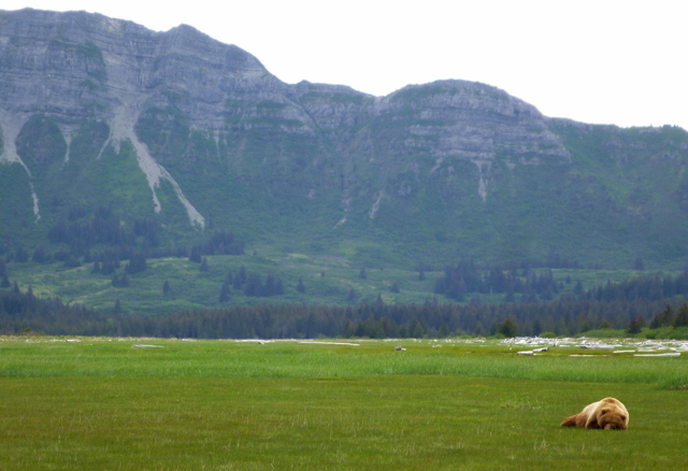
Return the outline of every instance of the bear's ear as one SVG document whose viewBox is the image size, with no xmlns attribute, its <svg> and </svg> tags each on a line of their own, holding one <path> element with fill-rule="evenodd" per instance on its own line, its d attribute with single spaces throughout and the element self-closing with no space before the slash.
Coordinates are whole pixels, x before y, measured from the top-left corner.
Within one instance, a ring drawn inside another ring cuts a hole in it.
<svg viewBox="0 0 688 471">
<path fill-rule="evenodd" d="M 620 418 L 623 422 L 624 421 L 628 418 L 624 415 L 621 415 Z"/>
<path fill-rule="evenodd" d="M 601 412 L 601 416 L 602 415 L 609 413 L 610 409 L 606 408 L 602 408 L 600 414 Z"/>
</svg>

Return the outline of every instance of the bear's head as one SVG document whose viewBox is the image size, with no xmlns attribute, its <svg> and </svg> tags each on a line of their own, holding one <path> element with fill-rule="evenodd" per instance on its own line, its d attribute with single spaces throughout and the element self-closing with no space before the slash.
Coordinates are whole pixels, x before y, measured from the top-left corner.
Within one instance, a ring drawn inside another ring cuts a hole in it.
<svg viewBox="0 0 688 471">
<path fill-rule="evenodd" d="M 605 430 L 627 430 L 628 426 L 628 416 L 622 411 L 617 408 L 611 407 L 606 407 L 601 410 L 598 420 L 598 425 Z"/>
</svg>

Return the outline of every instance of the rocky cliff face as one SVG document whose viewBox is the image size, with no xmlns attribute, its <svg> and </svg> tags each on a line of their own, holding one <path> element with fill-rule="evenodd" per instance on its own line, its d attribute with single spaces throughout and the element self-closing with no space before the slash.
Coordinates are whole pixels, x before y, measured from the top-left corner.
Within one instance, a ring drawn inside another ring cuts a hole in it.
<svg viewBox="0 0 688 471">
<path fill-rule="evenodd" d="M 266 99 L 274 95 L 283 96 L 285 86 L 269 74 L 255 58 L 238 48 L 221 44 L 185 25 L 163 33 L 155 33 L 133 23 L 85 13 L 59 13 L 25 10 L 17 12 L 4 12 L 0 17 L 0 99 L 2 111 L 1 122 L 5 139 L 9 144 L 3 155 L 6 160 L 23 162 L 12 146 L 23 126 L 31 116 L 40 115 L 53 120 L 59 126 L 66 143 L 85 120 L 98 120 L 107 123 L 110 129 L 110 142 L 118 147 L 121 140 L 130 139 L 136 148 L 139 164 L 147 178 L 153 194 L 153 204 L 158 212 L 161 206 L 154 191 L 162 178 L 172 183 L 186 207 L 192 223 L 204 226 L 203 218 L 184 197 L 174 179 L 150 154 L 134 133 L 134 127 L 143 111 L 152 108 L 167 108 L 174 102 L 174 108 L 185 114 L 194 126 L 213 131 L 222 127 L 226 118 L 226 101 L 238 96 L 247 101 Z"/>
<path fill-rule="evenodd" d="M 569 125 L 544 117 L 534 107 L 492 86 L 456 80 L 409 86 L 385 97 L 373 97 L 342 86 L 307 83 L 287 85 L 269 73 L 257 59 L 237 47 L 220 43 L 185 24 L 164 33 L 153 32 L 133 23 L 82 12 L 60 13 L 24 10 L 0 13 L 0 123 L 2 139 L 0 171 L 21 167 L 26 175 L 13 194 L 30 195 L 33 224 L 48 226 L 85 198 L 91 204 L 129 205 L 137 215 L 158 215 L 172 224 L 183 213 L 191 228 L 204 229 L 210 218 L 218 224 L 258 228 L 254 213 L 261 212 L 284 232 L 299 231 L 294 225 L 306 225 L 320 232 L 350 228 L 347 238 L 374 230 L 392 237 L 401 228 L 421 224 L 442 226 L 427 231 L 438 239 L 456 245 L 473 241 L 508 246 L 496 255 L 486 248 L 466 251 L 490 258 L 546 251 L 558 245 L 544 236 L 528 242 L 534 230 L 509 216 L 515 209 L 524 216 L 537 197 L 558 201 L 545 204 L 553 219 L 565 220 L 579 209 L 605 198 L 614 215 L 627 210 L 624 201 L 634 184 L 620 162 L 616 171 L 625 188 L 617 193 L 585 163 L 597 152 L 606 152 L 609 142 L 597 136 L 601 128 Z M 653 146 L 641 139 L 630 149 L 621 131 L 616 152 L 628 161 Z M 674 166 L 686 165 L 685 135 L 673 133 Z M 516 246 L 505 241 L 502 225 L 515 233 Z M 126 176 L 127 191 L 113 180 L 113 172 Z M 546 215 L 533 220 L 535 226 L 552 223 Z M 55 180 L 79 181 L 79 189 Z M 574 181 L 589 193 L 578 194 Z M 143 203 L 132 195 L 148 194 Z M 680 188 L 682 181 L 675 180 L 671 188 Z M 136 162 L 135 172 L 126 158 Z M 472 225 L 465 237 L 467 220 Z"/>
</svg>

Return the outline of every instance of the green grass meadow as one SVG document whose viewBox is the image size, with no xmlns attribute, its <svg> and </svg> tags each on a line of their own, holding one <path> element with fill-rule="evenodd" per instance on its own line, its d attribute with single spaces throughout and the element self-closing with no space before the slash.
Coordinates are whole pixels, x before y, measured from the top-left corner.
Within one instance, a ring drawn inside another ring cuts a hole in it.
<svg viewBox="0 0 688 471">
<path fill-rule="evenodd" d="M 63 263 L 38 264 L 34 263 L 13 263 L 9 270 L 9 279 L 16 282 L 23 291 L 30 286 L 35 294 L 42 297 L 59 297 L 66 302 L 81 304 L 105 312 L 111 312 L 119 298 L 123 312 L 154 315 L 241 305 L 274 304 L 339 305 L 352 304 L 346 297 L 351 289 L 355 291 L 358 303 L 374 303 L 379 295 L 388 304 L 421 304 L 436 297 L 433 291 L 436 280 L 444 275 L 444 271 L 432 271 L 424 273 L 426 279 L 420 280 L 418 272 L 409 267 L 381 266 L 366 266 L 366 279 L 360 279 L 361 266 L 351 262 L 344 257 L 312 256 L 300 253 L 281 254 L 262 246 L 259 255 L 248 254 L 239 256 L 207 256 L 209 271 L 201 272 L 198 265 L 185 258 L 169 258 L 149 259 L 147 271 L 130 276 L 130 287 L 118 288 L 112 285 L 112 275 L 91 274 L 92 264 L 88 263 L 76 268 L 66 268 Z M 219 294 L 228 271 L 235 276 L 242 265 L 250 273 L 259 274 L 263 282 L 270 272 L 283 280 L 285 292 L 282 296 L 256 298 L 247 296 L 240 290 L 232 289 L 229 302 L 219 303 Z M 586 290 L 606 283 L 625 281 L 646 273 L 641 271 L 619 270 L 557 269 L 551 271 L 555 280 L 565 284 L 561 293 L 572 292 L 578 280 Z M 505 293 L 483 294 L 479 295 L 484 303 L 504 303 Z M 172 293 L 165 297 L 161 291 L 166 280 Z M 304 282 L 305 294 L 296 290 L 300 278 Z M 444 296 L 438 296 L 440 302 L 455 302 Z M 679 272 L 662 272 L 657 274 L 675 276 Z M 546 269 L 537 269 L 536 275 L 547 273 Z M 466 302 L 475 294 L 466 295 Z M 395 284 L 399 292 L 392 291 Z M 124 268 L 120 268 L 119 274 L 124 273 Z"/>
<path fill-rule="evenodd" d="M 538 356 L 516 356 L 517 347 L 498 341 L 402 341 L 405 351 L 393 351 L 397 342 L 373 341 L 302 343 L 291 341 L 270 342 L 194 341 L 151 339 L 60 338 L 40 337 L 0 337 L 0 470 L 201 470 L 344 469 L 348 470 L 431 469 L 527 469 L 531 470 L 572 469 L 686 469 L 685 432 L 688 425 L 688 362 L 685 357 L 645 357 L 596 351 L 590 356 L 569 356 L 583 352 L 575 347 L 556 347 Z M 619 432 L 561 428 L 558 423 L 587 404 L 609 395 L 624 401 L 631 415 L 629 431 Z"/>
</svg>

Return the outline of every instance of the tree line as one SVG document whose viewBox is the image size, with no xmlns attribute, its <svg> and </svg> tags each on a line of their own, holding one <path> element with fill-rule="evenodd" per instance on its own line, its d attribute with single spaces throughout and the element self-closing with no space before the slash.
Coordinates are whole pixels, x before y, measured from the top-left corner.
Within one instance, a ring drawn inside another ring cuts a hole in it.
<svg viewBox="0 0 688 471">
<path fill-rule="evenodd" d="M 92 272 L 108 275 L 113 274 L 123 261 L 129 261 L 129 274 L 145 270 L 145 259 L 151 258 L 174 257 L 187 258 L 200 264 L 204 255 L 240 255 L 244 253 L 244 243 L 236 238 L 230 230 L 216 230 L 204 241 L 191 247 L 179 246 L 175 248 L 163 247 L 161 243 L 162 228 L 157 220 L 144 218 L 135 219 L 129 224 L 125 224 L 119 216 L 110 208 L 99 206 L 90 213 L 82 208 L 70 210 L 68 218 L 58 222 L 47 231 L 47 238 L 53 248 L 58 248 L 52 252 L 43 245 L 37 246 L 32 253 L 19 242 L 12 247 L 0 247 L 0 252 L 4 252 L 3 262 L 31 262 L 40 263 L 63 262 L 66 267 L 73 268 L 86 263 L 94 263 Z"/>
<path fill-rule="evenodd" d="M 230 300 L 232 289 L 237 290 L 241 290 L 246 296 L 253 297 L 263 297 L 276 296 L 284 294 L 284 285 L 282 279 L 276 276 L 272 273 L 268 273 L 264 284 L 262 278 L 259 274 L 248 272 L 243 264 L 239 269 L 234 276 L 230 269 L 227 273 L 220 290 L 219 301 L 224 303 Z"/>
<path fill-rule="evenodd" d="M 587 299 L 608 302 L 618 300 L 632 301 L 638 299 L 659 300 L 688 295 L 688 271 L 684 271 L 675 277 L 671 276 L 647 275 L 617 283 L 607 282 L 606 285 L 600 286 L 587 290 L 583 296 Z"/>
<path fill-rule="evenodd" d="M 569 336 L 600 328 L 629 329 L 632 321 L 641 318 L 650 319 L 650 326 L 688 327 L 688 305 L 684 302 L 668 303 L 664 300 L 637 299 L 633 301 L 601 301 L 590 299 L 562 299 L 545 303 L 474 305 L 442 304 L 435 303 L 386 305 L 382 302 L 343 307 L 339 306 L 268 305 L 247 307 L 241 306 L 186 312 L 162 316 L 125 315 L 117 312 L 105 313 L 77 305 L 64 304 L 58 298 L 40 299 L 28 289 L 22 292 L 15 282 L 11 288 L 0 289 L 0 334 L 16 334 L 28 330 L 55 335 L 142 336 L 192 338 L 305 338 L 328 337 L 408 338 L 457 336 L 461 335 L 488 336 L 500 333 L 511 336 L 551 334 L 561 336 Z"/>
<path fill-rule="evenodd" d="M 445 267 L 443 276 L 437 279 L 433 292 L 460 302 L 467 301 L 468 294 L 504 293 L 504 302 L 519 302 L 528 303 L 553 300 L 563 291 L 566 285 L 572 283 L 570 276 L 564 281 L 556 281 L 550 268 L 538 276 L 529 264 L 520 267 L 502 265 L 484 268 L 480 268 L 471 260 L 464 260 L 455 265 Z M 651 274 L 644 275 L 617 283 L 608 282 L 604 285 L 584 290 L 581 281 L 577 282 L 572 291 L 575 295 L 589 300 L 606 301 L 632 301 L 636 299 L 659 300 L 688 295 L 688 271 L 684 271 L 676 276 Z"/>
<path fill-rule="evenodd" d="M 519 270 L 514 267 L 509 268 L 498 266 L 486 269 L 481 269 L 471 260 L 464 260 L 453 266 L 447 266 L 444 270 L 444 275 L 437 279 L 434 288 L 434 293 L 444 295 L 458 302 L 465 301 L 468 293 L 481 294 L 505 293 L 505 302 L 517 302 L 516 294 L 520 294 L 520 300 L 527 303 L 542 300 L 548 301 L 554 299 L 564 288 L 564 283 L 555 281 L 551 268 L 544 274 L 536 275 L 532 268 L 528 267 Z"/>
</svg>

